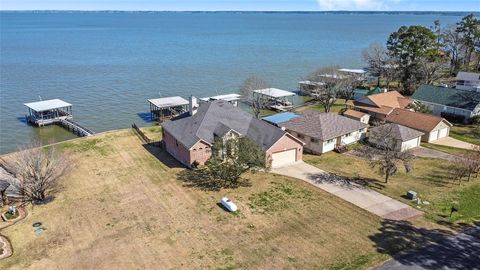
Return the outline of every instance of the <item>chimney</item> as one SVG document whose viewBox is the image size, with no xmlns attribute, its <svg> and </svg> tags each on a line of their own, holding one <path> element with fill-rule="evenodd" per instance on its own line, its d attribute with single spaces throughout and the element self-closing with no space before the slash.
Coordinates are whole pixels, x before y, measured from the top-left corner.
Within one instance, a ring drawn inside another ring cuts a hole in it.
<svg viewBox="0 0 480 270">
<path fill-rule="evenodd" d="M 198 107 L 198 105 L 197 98 L 192 95 L 189 98 L 189 112 L 192 117 L 196 112 Z"/>
</svg>

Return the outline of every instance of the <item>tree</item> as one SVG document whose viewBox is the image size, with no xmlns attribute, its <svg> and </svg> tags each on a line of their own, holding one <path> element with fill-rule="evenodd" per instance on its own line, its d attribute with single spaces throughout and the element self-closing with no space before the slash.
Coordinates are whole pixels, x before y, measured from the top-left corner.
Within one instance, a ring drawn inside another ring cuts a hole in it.
<svg viewBox="0 0 480 270">
<path fill-rule="evenodd" d="M 38 144 L 34 144 L 29 147 L 23 148 L 11 156 L 3 160 L 3 165 L 17 177 L 20 181 L 15 184 L 22 194 L 25 200 L 37 203 L 44 202 L 51 194 L 55 192 L 62 177 L 68 172 L 71 167 L 71 160 L 67 154 L 58 152 L 55 146 L 44 148 Z"/>
<path fill-rule="evenodd" d="M 254 172 L 261 168 L 265 168 L 265 152 L 261 149 L 250 139 L 246 137 L 234 137 L 232 138 L 217 138 L 212 147 L 212 156 L 201 170 L 203 170 L 204 174 L 216 181 L 223 181 L 224 186 L 236 186 L 242 174 L 248 171 L 252 171 Z"/>
<path fill-rule="evenodd" d="M 430 107 L 423 103 L 419 102 L 415 102 L 408 105 L 409 110 L 410 109 L 412 109 L 416 112 L 424 113 L 426 114 L 430 114 L 432 113 L 432 109 L 431 111 Z"/>
<path fill-rule="evenodd" d="M 463 50 L 462 38 L 460 33 L 457 31 L 456 26 L 451 26 L 442 30 L 441 39 L 441 44 L 442 48 L 448 55 L 450 59 L 450 74 L 455 74 L 459 71 L 462 64 L 461 62 Z"/>
<path fill-rule="evenodd" d="M 411 161 L 415 158 L 408 150 L 401 152 L 396 150 L 398 146 L 398 141 L 394 138 L 392 126 L 384 125 L 375 133 L 375 146 L 364 145 L 360 150 L 364 156 L 370 160 L 369 164 L 372 169 L 377 168 L 380 175 L 385 176 L 385 183 L 388 183 L 389 177 L 394 175 L 398 172 L 399 166 L 403 166 L 408 174 L 413 169 Z"/>
<path fill-rule="evenodd" d="M 387 89 L 391 80 L 393 80 L 395 67 L 394 59 L 390 57 L 386 48 L 382 45 L 378 43 L 372 43 L 370 46 L 362 51 L 362 56 L 364 60 L 368 66 L 369 73 L 377 78 L 377 86 L 380 87 L 382 78 L 385 81 Z"/>
<path fill-rule="evenodd" d="M 268 83 L 262 79 L 254 75 L 252 75 L 245 80 L 240 88 L 240 92 L 246 99 L 250 106 L 255 117 L 259 118 L 261 110 L 265 108 L 267 104 L 267 102 L 261 95 L 255 94 L 254 90 L 264 89 L 269 88 Z"/>
<path fill-rule="evenodd" d="M 390 57 L 397 59 L 398 65 L 398 69 L 400 73 L 400 81 L 406 94 L 411 94 L 418 85 L 424 78 L 422 72 L 419 71 L 420 62 L 426 61 L 433 62 L 437 60 L 439 55 L 439 48 L 436 35 L 429 29 L 423 26 L 401 26 L 398 30 L 390 35 L 387 43 L 387 47 Z"/>
<path fill-rule="evenodd" d="M 466 15 L 468 16 L 463 17 L 461 21 L 457 25 L 456 32 L 461 34 L 462 40 L 464 47 L 465 57 L 463 63 L 468 69 L 472 59 L 472 55 L 475 51 L 477 45 L 478 46 L 480 42 L 480 21 L 472 14 Z"/>
<path fill-rule="evenodd" d="M 434 83 L 445 77 L 448 73 L 448 65 L 444 57 L 421 57 L 419 63 L 418 67 L 418 71 L 420 72 L 423 83 L 429 85 Z"/>
<path fill-rule="evenodd" d="M 474 176 L 477 177 L 479 172 L 480 172 L 480 147 L 479 145 L 475 145 L 471 150 L 463 154 L 462 156 L 463 162 L 462 160 L 462 165 L 465 169 L 466 175 L 468 177 L 468 181 L 470 180 L 472 175 L 476 175 Z"/>
<path fill-rule="evenodd" d="M 332 66 L 329 67 L 321 68 L 310 74 L 307 78 L 312 84 L 312 95 L 316 101 L 322 105 L 326 113 L 331 112 L 331 108 L 337 99 L 338 98 L 343 96 L 344 97 L 353 96 L 353 84 L 355 80 L 354 78 L 342 74 L 338 71 L 338 67 Z"/>
</svg>

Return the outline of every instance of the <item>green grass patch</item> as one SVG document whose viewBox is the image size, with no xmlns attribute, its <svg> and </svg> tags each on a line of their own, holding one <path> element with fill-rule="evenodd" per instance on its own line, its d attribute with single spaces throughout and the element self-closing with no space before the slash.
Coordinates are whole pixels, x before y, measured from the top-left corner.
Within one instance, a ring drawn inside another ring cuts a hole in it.
<svg viewBox="0 0 480 270">
<path fill-rule="evenodd" d="M 66 150 L 70 150 L 74 152 L 81 153 L 89 152 L 93 153 L 97 153 L 103 156 L 107 156 L 110 151 L 111 151 L 111 147 L 105 143 L 102 139 L 97 138 L 93 138 L 91 139 L 86 139 L 81 141 L 69 142 L 61 144 L 61 149 Z"/>
<path fill-rule="evenodd" d="M 7 220 L 11 220 L 17 218 L 19 216 L 19 212 L 17 211 L 16 210 L 15 214 L 9 213 L 11 212 L 6 212 L 4 215 L 4 216 Z"/>
<path fill-rule="evenodd" d="M 306 203 L 312 197 L 311 191 L 301 188 L 290 183 L 285 183 L 271 182 L 268 190 L 261 192 L 252 194 L 249 198 L 249 206 L 253 209 L 261 213 L 274 212 L 284 209 L 288 209 L 291 205 L 301 203 Z"/>
<path fill-rule="evenodd" d="M 371 254 L 367 255 L 361 255 L 357 256 L 352 259 L 348 260 L 343 260 L 329 266 L 328 269 L 331 270 L 347 270 L 362 269 L 372 261 L 372 257 L 376 256 L 374 255 L 376 254 Z"/>
<path fill-rule="evenodd" d="M 467 187 L 462 190 L 454 192 L 450 194 L 446 194 L 445 199 L 439 203 L 438 207 L 440 208 L 444 216 L 450 216 L 451 207 L 454 206 L 460 211 L 453 213 L 451 220 L 453 222 L 458 222 L 471 223 L 480 220 L 480 184 L 474 184 L 474 185 Z"/>
<path fill-rule="evenodd" d="M 421 146 L 431 149 L 436 150 L 450 154 L 460 156 L 470 152 L 470 150 L 463 149 L 459 148 L 442 145 L 429 143 L 422 143 Z"/>
<path fill-rule="evenodd" d="M 453 138 L 473 144 L 480 145 L 480 126 L 478 125 L 456 125 L 451 128 L 450 132 L 450 136 Z"/>
</svg>

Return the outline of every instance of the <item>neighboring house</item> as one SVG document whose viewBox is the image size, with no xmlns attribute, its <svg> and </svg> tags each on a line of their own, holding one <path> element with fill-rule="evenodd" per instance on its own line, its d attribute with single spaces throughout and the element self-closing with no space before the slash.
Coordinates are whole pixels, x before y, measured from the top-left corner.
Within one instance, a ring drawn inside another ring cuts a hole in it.
<svg viewBox="0 0 480 270">
<path fill-rule="evenodd" d="M 202 166 L 212 156 L 212 145 L 216 139 L 226 139 L 238 136 L 246 136 L 256 143 L 266 154 L 266 166 L 278 167 L 302 160 L 303 142 L 287 132 L 254 117 L 250 114 L 234 106 L 226 101 L 221 100 L 200 104 L 199 108 L 196 110 L 161 124 L 163 128 L 163 144 L 166 150 L 170 154 L 183 164 L 190 168 L 195 161 Z"/>
<path fill-rule="evenodd" d="M 380 120 L 384 120 L 393 110 L 397 108 L 404 109 L 414 102 L 414 101 L 406 97 L 402 96 L 399 92 L 395 91 L 385 92 L 386 93 L 375 94 L 365 97 L 359 100 L 354 102 L 355 109 L 369 114 L 373 118 Z"/>
<path fill-rule="evenodd" d="M 334 150 L 336 146 L 343 145 L 347 145 L 356 142 L 365 137 L 367 125 L 358 121 L 333 113 L 323 113 L 311 110 L 302 111 L 297 117 L 290 118 L 288 121 L 275 123 L 276 125 L 288 131 L 288 132 L 304 142 L 305 142 L 304 148 L 306 152 L 317 154 L 328 152 Z"/>
<path fill-rule="evenodd" d="M 386 123 L 388 124 L 378 126 L 370 129 L 368 135 L 368 141 L 375 145 L 384 147 L 388 145 L 390 149 L 401 152 L 420 146 L 421 138 L 424 134 L 424 133 L 411 128 L 407 127 L 397 124 L 391 123 Z"/>
<path fill-rule="evenodd" d="M 399 124 L 419 131 L 423 132 L 422 141 L 429 142 L 435 141 L 442 138 L 449 136 L 450 129 L 453 125 L 443 118 L 436 116 L 428 114 L 421 113 L 403 109 L 394 109 L 393 112 L 386 117 L 386 122 Z"/>
<path fill-rule="evenodd" d="M 378 87 L 377 87 L 373 89 L 362 89 L 358 88 L 354 89 L 353 94 L 354 92 L 353 99 L 356 101 L 360 100 L 365 97 L 370 95 L 383 93 L 386 92 L 386 91 Z"/>
<path fill-rule="evenodd" d="M 480 92 L 480 73 L 464 72 L 460 72 L 457 74 L 456 81 L 456 88 L 462 90 L 473 91 Z"/>
<path fill-rule="evenodd" d="M 342 115 L 349 118 L 359 121 L 365 124 L 368 124 L 370 119 L 370 115 L 366 113 L 358 111 L 353 110 L 351 109 L 347 109 Z"/>
<path fill-rule="evenodd" d="M 451 88 L 439 87 L 428 85 L 421 85 L 411 97 L 415 100 L 426 105 L 431 109 L 433 114 L 439 116 L 443 113 L 454 115 L 459 117 L 463 117 L 465 121 L 476 115 L 480 115 L 480 92 L 470 91 Z"/>
</svg>

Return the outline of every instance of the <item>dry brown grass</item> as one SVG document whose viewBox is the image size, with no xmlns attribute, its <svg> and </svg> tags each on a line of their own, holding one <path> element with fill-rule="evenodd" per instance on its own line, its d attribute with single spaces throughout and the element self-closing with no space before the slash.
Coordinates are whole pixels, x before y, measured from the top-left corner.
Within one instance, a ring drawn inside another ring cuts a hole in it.
<svg viewBox="0 0 480 270">
<path fill-rule="evenodd" d="M 64 180 L 63 188 L 52 202 L 42 206 L 29 207 L 30 215 L 19 223 L 2 231 L 12 242 L 14 249 L 14 256 L 0 262 L 0 269 L 201 269 L 209 268 L 286 269 L 309 269 L 313 268 L 354 269 L 368 268 L 384 260 L 389 256 L 377 252 L 375 245 L 368 237 L 378 232 L 382 225 L 380 219 L 354 206 L 300 181 L 265 173 L 245 176 L 251 181 L 252 186 L 218 192 L 208 192 L 184 186 L 176 177 L 181 168 L 167 155 L 156 149 L 148 151 L 131 130 L 122 130 L 60 144 L 64 150 L 72 152 L 77 163 L 76 169 Z M 267 203 L 276 185 L 270 182 L 279 183 L 293 190 L 293 197 L 288 190 L 282 196 L 283 203 L 273 212 L 264 213 L 251 205 L 251 195 L 263 192 Z M 218 200 L 225 195 L 233 199 L 241 211 L 233 216 L 217 206 Z M 32 226 L 33 222 L 42 222 L 47 231 L 39 237 L 35 236 Z"/>
</svg>

